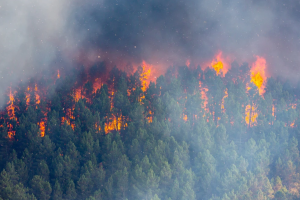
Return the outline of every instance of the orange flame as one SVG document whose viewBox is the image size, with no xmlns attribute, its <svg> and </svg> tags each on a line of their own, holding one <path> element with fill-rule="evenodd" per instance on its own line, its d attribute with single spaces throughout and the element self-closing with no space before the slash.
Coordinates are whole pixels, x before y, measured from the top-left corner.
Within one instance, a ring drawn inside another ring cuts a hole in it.
<svg viewBox="0 0 300 200">
<path fill-rule="evenodd" d="M 82 96 L 81 88 L 77 88 L 76 90 L 75 88 L 73 99 L 74 97 L 75 102 L 78 102 L 80 98 L 81 100 Z"/>
<path fill-rule="evenodd" d="M 8 104 L 7 109 L 8 115 L 10 120 L 17 120 L 16 116 L 15 115 L 15 110 L 16 108 L 14 104 L 15 99 L 14 98 L 13 94 L 10 88 L 9 99 L 10 99 L 8 103 L 9 105 Z M 15 135 L 15 131 L 11 130 L 13 129 L 13 125 L 8 123 L 7 125 L 8 129 L 8 136 L 11 140 L 14 135 Z"/>
<path fill-rule="evenodd" d="M 61 71 L 57 70 L 57 79 L 61 78 L 60 77 L 60 72 Z"/>
<path fill-rule="evenodd" d="M 217 73 L 217 75 L 221 72 L 219 71 L 223 69 L 223 63 L 221 61 L 217 61 L 219 62 L 212 63 L 212 67 L 214 68 Z"/>
<path fill-rule="evenodd" d="M 10 119 L 16 119 L 15 114 L 15 108 L 14 101 L 15 101 L 12 91 L 11 93 L 11 89 L 10 88 L 9 99 L 10 99 L 8 103 L 9 105 L 7 108 L 8 114 Z"/>
<path fill-rule="evenodd" d="M 225 75 L 229 69 L 229 64 L 231 61 L 232 60 L 228 57 L 224 57 L 223 54 L 223 52 L 221 51 L 219 51 L 216 55 L 214 59 L 212 61 L 210 65 L 215 70 L 218 76 L 222 71 L 223 75 L 224 77 Z"/>
<path fill-rule="evenodd" d="M 38 94 L 39 90 L 38 89 L 37 84 L 35 84 L 35 94 L 36 104 L 39 104 L 40 102 L 40 95 Z"/>
<path fill-rule="evenodd" d="M 208 90 L 208 88 L 206 87 L 202 87 L 202 84 L 200 80 L 199 83 L 199 88 L 201 92 L 201 97 L 204 101 L 203 107 L 207 113 L 209 111 L 207 107 L 208 102 L 208 98 L 206 94 Z"/>
<path fill-rule="evenodd" d="M 251 82 L 255 84 L 258 88 L 260 96 L 261 95 L 265 92 L 265 87 L 266 77 L 265 72 L 266 66 L 266 62 L 265 58 L 258 56 L 256 56 L 256 61 L 252 64 L 251 73 Z"/>
<path fill-rule="evenodd" d="M 147 64 L 144 60 L 142 63 L 142 65 L 143 71 L 140 77 L 140 80 L 142 84 L 142 88 L 141 88 L 143 92 L 145 92 L 150 82 L 149 79 L 151 72 L 152 65 Z"/>
<path fill-rule="evenodd" d="M 105 123 L 105 125 L 104 130 L 107 135 L 109 132 L 114 130 L 119 131 L 123 128 L 127 127 L 127 123 L 123 123 L 122 118 L 122 116 L 121 116 L 117 118 L 117 117 L 113 115 L 112 117 L 112 121 L 107 123 Z"/>
<path fill-rule="evenodd" d="M 26 94 L 26 105 L 29 106 L 30 102 L 30 95 L 29 90 L 30 92 L 30 88 L 28 85 L 27 90 L 28 92 Z"/>
<path fill-rule="evenodd" d="M 103 85 L 102 80 L 101 82 L 101 78 L 96 78 L 93 84 L 93 92 L 96 93 L 98 89 L 100 89 Z"/>
<path fill-rule="evenodd" d="M 40 128 L 41 133 L 41 137 L 44 137 L 45 135 L 45 123 L 46 122 L 42 121 L 39 123 L 38 124 Z"/>
<path fill-rule="evenodd" d="M 224 106 L 225 102 L 225 98 L 229 97 L 228 96 L 228 90 L 226 87 L 224 98 L 223 96 L 222 101 L 221 108 L 224 113 L 225 111 L 225 104 Z"/>
<path fill-rule="evenodd" d="M 252 105 L 247 105 L 245 109 L 245 122 L 251 127 L 255 126 L 257 121 L 256 120 L 258 116 L 258 114 L 256 110 L 257 107 L 255 105 L 251 106 Z"/>
<path fill-rule="evenodd" d="M 61 121 L 61 125 L 62 125 L 66 122 L 69 126 L 70 125 L 73 130 L 75 129 L 75 124 L 71 122 L 71 118 L 73 121 L 75 118 L 73 114 L 72 110 L 74 110 L 74 108 L 71 109 L 71 108 L 67 109 L 66 108 L 65 114 L 66 112 L 66 117 L 62 117 Z"/>
</svg>

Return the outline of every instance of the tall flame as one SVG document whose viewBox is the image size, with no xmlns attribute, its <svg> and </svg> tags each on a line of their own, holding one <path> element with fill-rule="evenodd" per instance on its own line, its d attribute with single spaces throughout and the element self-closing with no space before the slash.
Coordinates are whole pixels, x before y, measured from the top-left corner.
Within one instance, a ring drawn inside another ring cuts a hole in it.
<svg viewBox="0 0 300 200">
<path fill-rule="evenodd" d="M 230 57 L 225 57 L 224 58 L 223 53 L 224 52 L 220 51 L 215 55 L 215 58 L 211 61 L 210 66 L 216 71 L 217 75 L 221 74 L 222 71 L 223 75 L 224 77 L 225 75 L 229 69 L 229 64 L 231 61 Z"/>
<path fill-rule="evenodd" d="M 8 115 L 10 120 L 17 120 L 16 115 L 15 117 L 15 112 L 16 106 L 14 104 L 14 100 L 15 102 L 14 96 L 10 89 L 8 106 L 7 109 Z M 15 135 L 15 131 L 13 131 L 13 125 L 8 123 L 7 125 L 8 129 L 8 136 L 11 140 L 14 135 Z"/>
<path fill-rule="evenodd" d="M 149 84 L 149 80 L 151 72 L 151 70 L 152 66 L 148 64 L 144 61 L 143 60 L 142 65 L 143 71 L 140 77 L 140 80 L 142 84 L 142 88 L 141 88 L 143 92 L 145 92 Z"/>
<path fill-rule="evenodd" d="M 252 64 L 251 73 L 251 82 L 255 84 L 258 88 L 259 90 L 259 94 L 262 95 L 264 93 L 265 89 L 266 76 L 265 73 L 266 66 L 266 62 L 265 58 L 258 56 L 256 56 L 256 61 Z"/>
</svg>

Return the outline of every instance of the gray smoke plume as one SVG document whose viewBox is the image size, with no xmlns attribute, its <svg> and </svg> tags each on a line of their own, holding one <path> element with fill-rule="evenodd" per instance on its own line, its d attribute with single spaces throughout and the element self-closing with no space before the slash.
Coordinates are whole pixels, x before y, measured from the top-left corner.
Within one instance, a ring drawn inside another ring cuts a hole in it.
<svg viewBox="0 0 300 200">
<path fill-rule="evenodd" d="M 230 1 L 212 0 L 167 0 L 163 1 L 157 0 L 146 1 L 134 0 L 93 0 L 81 1 L 55 0 L 49 1 L 27 0 L 16 0 L 12 1 L 0 0 L 0 67 L 1 93 L 5 92 L 9 86 L 14 86 L 21 81 L 25 81 L 46 69 L 59 68 L 70 68 L 77 63 L 90 64 L 100 59 L 113 64 L 145 61 L 152 64 L 161 63 L 165 66 L 184 64 L 187 59 L 196 65 L 213 58 L 218 50 L 223 51 L 224 55 L 229 55 L 241 63 L 253 60 L 255 55 L 266 57 L 268 65 L 268 73 L 273 76 L 279 75 L 294 80 L 299 77 L 299 62 L 300 22 L 299 14 L 300 6 L 299 1 L 282 1 L 260 0 L 244 1 L 234 0 Z"/>
</svg>

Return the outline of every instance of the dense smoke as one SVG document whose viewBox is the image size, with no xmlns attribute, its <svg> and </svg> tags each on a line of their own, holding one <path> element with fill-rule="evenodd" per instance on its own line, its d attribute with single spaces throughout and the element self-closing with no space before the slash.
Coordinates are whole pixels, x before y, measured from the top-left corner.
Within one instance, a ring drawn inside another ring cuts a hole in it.
<svg viewBox="0 0 300 200">
<path fill-rule="evenodd" d="M 224 54 L 229 55 L 240 62 L 248 62 L 254 59 L 254 55 L 265 56 L 272 76 L 280 74 L 286 76 L 297 75 L 297 70 L 299 46 L 299 36 L 298 15 L 299 3 L 295 1 L 291 2 L 279 1 L 221 1 L 213 0 L 199 1 L 189 0 L 187 1 L 105 1 L 100 5 L 88 6 L 84 11 L 80 10 L 75 12 L 78 19 L 78 30 L 85 30 L 85 39 L 83 43 L 89 47 L 115 55 L 120 59 L 135 60 L 139 63 L 143 59 L 151 63 L 160 62 L 168 64 L 184 64 L 188 58 L 193 64 L 200 64 L 207 59 L 211 59 L 218 50 L 222 50 Z"/>
<path fill-rule="evenodd" d="M 41 70 L 74 66 L 74 64 L 89 64 L 100 59 L 112 64 L 129 63 L 139 63 L 144 60 L 149 63 L 167 67 L 171 65 L 183 65 L 188 58 L 193 65 L 201 64 L 212 58 L 218 50 L 222 50 L 225 55 L 229 55 L 240 63 L 253 60 L 255 55 L 264 56 L 267 60 L 269 74 L 275 76 L 279 75 L 293 79 L 298 77 L 299 49 L 299 10 L 300 6 L 298 1 L 238 1 L 196 0 L 137 1 L 97 0 L 79 1 L 55 0 L 50 2 L 32 0 L 2 1 L 0 5 L 0 30 L 1 88 L 2 92 L 6 91 L 8 86 L 19 81 L 25 81 Z"/>
<path fill-rule="evenodd" d="M 27 82 L 32 77 L 36 75 L 43 70 L 51 68 L 55 65 L 59 65 L 56 61 L 60 52 L 63 52 L 68 46 L 68 38 L 73 37 L 72 33 L 68 32 L 67 26 L 68 10 L 70 6 L 65 0 L 44 1 L 32 0 L 19 0 L 15 1 L 0 1 L 0 58 L 0 82 L 1 86 L 0 91 L 1 94 L 6 93 L 9 87 L 14 88 L 19 82 Z M 3 103 L 3 95 L 1 95 L 0 103 Z"/>
</svg>

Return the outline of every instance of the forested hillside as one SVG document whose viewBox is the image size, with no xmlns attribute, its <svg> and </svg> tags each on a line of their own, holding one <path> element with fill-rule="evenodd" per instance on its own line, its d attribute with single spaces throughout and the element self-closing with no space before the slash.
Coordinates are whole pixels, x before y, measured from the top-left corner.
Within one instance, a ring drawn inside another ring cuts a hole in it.
<svg viewBox="0 0 300 200">
<path fill-rule="evenodd" d="M 1 111 L 0 144 L 0 199 L 24 199 L 60 200 L 65 199 L 114 200 L 188 200 L 289 199 L 299 199 L 300 185 L 300 172 L 298 143 L 299 137 L 300 90 L 286 83 L 270 78 L 264 82 L 265 86 L 264 91 L 259 95 L 259 88 L 251 82 L 250 68 L 246 65 L 233 67 L 223 76 L 210 67 L 203 71 L 200 67 L 194 69 L 186 67 L 171 67 L 164 76 L 157 77 L 156 83 L 145 85 L 144 80 L 147 74 L 140 68 L 131 76 L 116 68 L 110 71 L 105 83 L 95 86 L 96 67 L 87 72 L 78 70 L 65 76 L 58 74 L 53 87 L 42 86 L 43 81 L 31 81 L 29 86 L 22 85 L 15 91 L 10 91 L 6 107 Z"/>
</svg>

